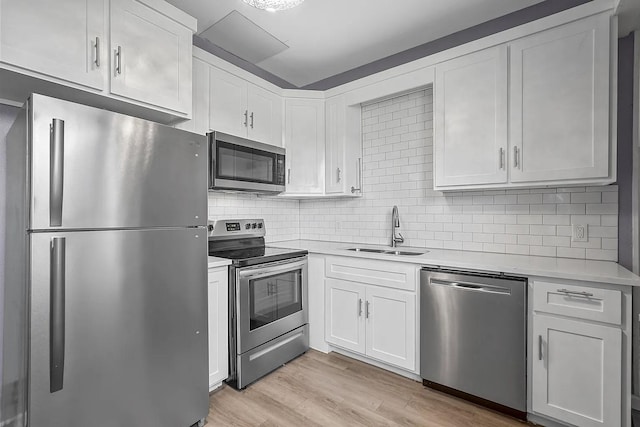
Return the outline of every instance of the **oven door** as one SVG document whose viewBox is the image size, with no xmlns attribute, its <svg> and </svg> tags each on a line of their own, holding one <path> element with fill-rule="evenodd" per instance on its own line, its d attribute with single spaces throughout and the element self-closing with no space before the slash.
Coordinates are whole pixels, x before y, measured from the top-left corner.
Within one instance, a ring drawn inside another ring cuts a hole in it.
<svg viewBox="0 0 640 427">
<path fill-rule="evenodd" d="M 236 273 L 237 353 L 241 354 L 284 334 L 307 323 L 308 319 L 307 308 L 307 256 L 288 260 L 237 269 Z"/>
</svg>

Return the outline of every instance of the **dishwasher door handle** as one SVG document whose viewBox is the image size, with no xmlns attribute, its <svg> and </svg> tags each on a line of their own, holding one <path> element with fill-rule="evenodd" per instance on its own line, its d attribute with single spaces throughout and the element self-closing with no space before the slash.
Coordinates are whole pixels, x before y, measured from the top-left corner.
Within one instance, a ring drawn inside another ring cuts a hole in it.
<svg viewBox="0 0 640 427">
<path fill-rule="evenodd" d="M 502 294 L 511 294 L 510 289 L 502 287 L 485 284 L 473 283 L 474 282 L 452 281 L 446 281 L 438 279 L 430 278 L 430 284 L 444 286 L 448 286 L 464 290 L 468 290 L 482 292 Z"/>
</svg>

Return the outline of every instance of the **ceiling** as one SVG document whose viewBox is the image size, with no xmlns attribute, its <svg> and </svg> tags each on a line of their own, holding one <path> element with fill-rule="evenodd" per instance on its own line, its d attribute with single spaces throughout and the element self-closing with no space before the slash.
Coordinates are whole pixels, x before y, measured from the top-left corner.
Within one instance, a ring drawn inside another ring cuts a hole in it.
<svg viewBox="0 0 640 427">
<path fill-rule="evenodd" d="M 301 5 L 292 9 L 273 13 L 259 10 L 246 4 L 241 0 L 168 0 L 170 3 L 197 18 L 199 35 L 235 10 L 262 29 L 255 27 L 249 30 L 244 25 L 227 25 L 224 31 L 227 45 L 227 51 L 242 58 L 242 44 L 258 43 L 269 38 L 269 34 L 275 37 L 273 46 L 277 47 L 278 40 L 287 46 L 274 49 L 275 55 L 263 59 L 253 50 L 254 65 L 297 87 L 302 87 L 403 51 L 541 2 L 542 0 L 329 0 L 307 0 Z M 208 39 L 215 44 L 225 44 L 223 40 L 219 41 Z"/>
</svg>

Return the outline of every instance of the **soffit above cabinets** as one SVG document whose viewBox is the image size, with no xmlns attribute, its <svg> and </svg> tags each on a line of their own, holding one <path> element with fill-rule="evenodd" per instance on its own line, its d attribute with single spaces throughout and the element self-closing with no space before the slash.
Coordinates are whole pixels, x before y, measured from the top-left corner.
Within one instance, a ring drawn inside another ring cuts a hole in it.
<svg viewBox="0 0 640 427">
<path fill-rule="evenodd" d="M 274 13 L 258 10 L 239 0 L 167 0 L 172 4 L 198 19 L 198 36 L 280 78 L 296 87 L 302 87 L 412 48 L 539 3 L 541 0 L 372 0 L 307 0 L 299 6 L 289 10 Z M 212 25 L 231 17 L 237 25 L 229 25 L 230 21 L 215 25 L 212 29 L 224 29 L 224 34 L 211 30 Z M 267 39 L 271 40 L 265 49 L 259 48 Z"/>
</svg>

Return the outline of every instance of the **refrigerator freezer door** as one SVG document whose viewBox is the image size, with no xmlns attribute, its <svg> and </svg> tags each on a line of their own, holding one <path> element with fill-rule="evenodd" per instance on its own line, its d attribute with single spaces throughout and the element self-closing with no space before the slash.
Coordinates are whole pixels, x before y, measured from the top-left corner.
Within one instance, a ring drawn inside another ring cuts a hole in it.
<svg viewBox="0 0 640 427">
<path fill-rule="evenodd" d="M 179 226 L 206 226 L 207 206 L 207 146 L 206 137 L 139 119 L 35 94 L 30 99 L 30 113 L 32 117 L 31 143 L 32 196 L 30 229 L 38 230 L 55 228 L 80 229 Z"/>
<path fill-rule="evenodd" d="M 121 230 L 119 231 L 31 233 L 31 241 L 30 376 L 29 427 L 58 427 L 81 426 L 104 427 L 129 426 L 186 427 L 207 416 L 208 404 L 206 233 L 200 229 Z"/>
</svg>

